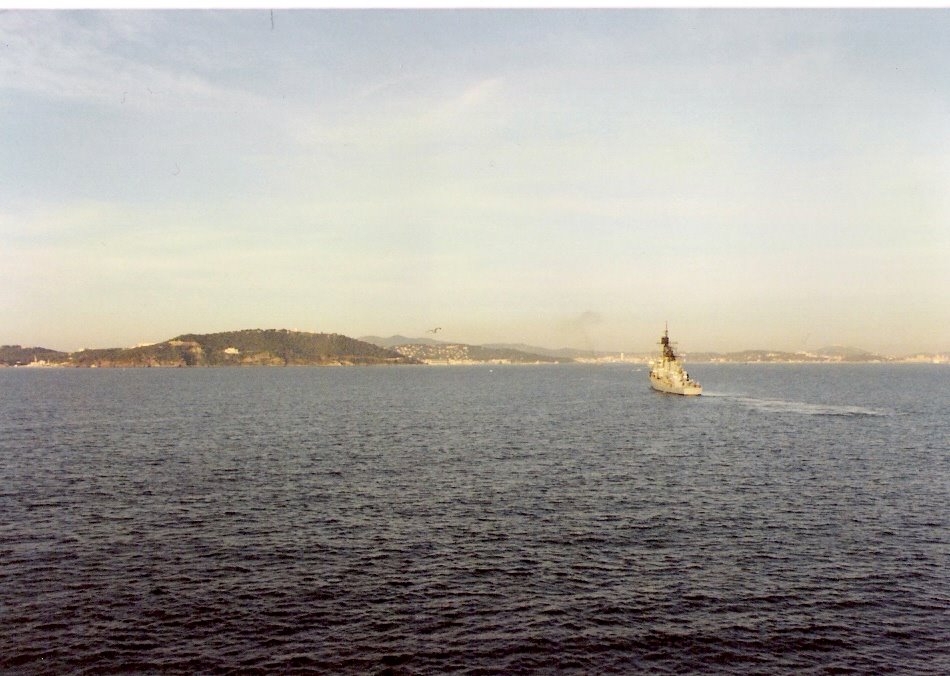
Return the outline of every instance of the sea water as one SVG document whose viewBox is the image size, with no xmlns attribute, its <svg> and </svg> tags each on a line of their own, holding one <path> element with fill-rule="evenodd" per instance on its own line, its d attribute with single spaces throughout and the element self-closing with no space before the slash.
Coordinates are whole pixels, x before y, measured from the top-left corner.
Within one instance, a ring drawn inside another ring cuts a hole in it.
<svg viewBox="0 0 950 676">
<path fill-rule="evenodd" d="M 0 369 L 0 670 L 21 673 L 181 672 L 468 673 L 577 672 L 950 673 L 950 368 L 937 365 L 690 365 L 704 396 L 687 398 L 651 392 L 645 366 L 617 365 L 195 369 Z"/>
</svg>

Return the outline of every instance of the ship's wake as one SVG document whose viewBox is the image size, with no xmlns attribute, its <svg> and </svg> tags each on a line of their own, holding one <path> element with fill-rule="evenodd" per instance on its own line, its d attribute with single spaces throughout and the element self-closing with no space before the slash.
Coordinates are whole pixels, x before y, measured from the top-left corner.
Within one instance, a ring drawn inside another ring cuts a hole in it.
<svg viewBox="0 0 950 676">
<path fill-rule="evenodd" d="M 879 417 L 889 415 L 886 411 L 859 406 L 826 404 L 820 404 L 798 401 L 751 397 L 740 394 L 728 393 L 704 392 L 703 397 L 714 397 L 727 398 L 752 409 L 767 413 L 787 413 L 820 416 L 839 416 L 854 417 L 858 416 Z"/>
</svg>

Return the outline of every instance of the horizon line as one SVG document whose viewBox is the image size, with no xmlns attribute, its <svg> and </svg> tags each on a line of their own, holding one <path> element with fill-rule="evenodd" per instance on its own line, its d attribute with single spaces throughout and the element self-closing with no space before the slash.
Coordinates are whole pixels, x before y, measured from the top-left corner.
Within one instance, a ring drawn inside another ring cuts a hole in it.
<svg viewBox="0 0 950 676">
<path fill-rule="evenodd" d="M 292 333 L 305 333 L 315 335 L 338 335 L 365 342 L 364 338 L 378 338 L 382 339 L 400 337 L 409 339 L 409 345 L 417 341 L 421 344 L 427 341 L 448 345 L 493 346 L 511 346 L 518 345 L 528 348 L 555 351 L 571 350 L 583 353 L 608 355 L 615 354 L 643 355 L 659 351 L 654 349 L 596 349 L 580 348 L 568 345 L 554 348 L 520 341 L 490 341 L 478 343 L 409 336 L 399 333 L 394 333 L 387 336 L 372 334 L 357 336 L 336 331 L 313 331 L 294 328 L 247 328 L 240 329 L 200 333 L 196 331 L 187 331 L 166 339 L 150 342 L 142 342 L 126 346 L 116 345 L 105 347 L 84 347 L 72 350 L 65 350 L 39 345 L 26 345 L 22 343 L 1 343 L 0 347 L 18 347 L 22 349 L 41 349 L 70 354 L 90 350 L 131 349 L 159 344 L 187 335 L 211 335 L 225 333 L 237 333 L 247 331 L 280 331 Z M 938 350 L 934 351 L 912 350 L 900 353 L 876 352 L 852 345 L 833 343 L 811 350 L 792 350 L 756 347 L 749 347 L 727 350 L 695 349 L 682 351 L 682 355 L 727 355 L 745 352 L 754 352 L 779 353 L 793 355 L 816 355 L 826 350 L 836 349 L 853 350 L 874 357 L 897 359 L 919 356 L 949 354 L 950 350 Z"/>
</svg>

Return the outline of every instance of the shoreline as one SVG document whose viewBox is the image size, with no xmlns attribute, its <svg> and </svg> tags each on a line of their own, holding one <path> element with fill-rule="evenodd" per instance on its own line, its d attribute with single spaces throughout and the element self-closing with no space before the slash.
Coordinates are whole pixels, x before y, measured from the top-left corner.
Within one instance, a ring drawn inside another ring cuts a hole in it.
<svg viewBox="0 0 950 676">
<path fill-rule="evenodd" d="M 97 369 L 133 369 L 137 370 L 152 369 L 244 369 L 267 368 L 295 368 L 424 366 L 439 367 L 462 366 L 472 367 L 485 366 L 568 366 L 575 365 L 598 366 L 614 365 L 649 366 L 650 361 L 608 360 L 584 360 L 568 362 L 447 361 L 422 362 L 417 364 L 403 363 L 342 363 L 338 362 L 317 364 L 220 364 L 212 365 L 134 364 L 90 364 L 46 363 L 34 362 L 26 364 L 8 364 L 0 363 L 0 369 L 35 370 L 60 369 L 80 370 Z M 771 366 L 776 365 L 838 366 L 859 365 L 869 366 L 902 365 L 950 366 L 950 360 L 893 359 L 895 360 L 853 361 L 834 360 L 822 361 L 684 361 L 692 366 L 701 365 Z"/>
</svg>

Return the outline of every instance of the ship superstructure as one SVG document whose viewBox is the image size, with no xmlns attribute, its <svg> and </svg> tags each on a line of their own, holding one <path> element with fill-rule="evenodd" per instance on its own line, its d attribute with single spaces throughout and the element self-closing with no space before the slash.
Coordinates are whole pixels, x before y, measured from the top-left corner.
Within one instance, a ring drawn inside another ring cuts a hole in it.
<svg viewBox="0 0 950 676">
<path fill-rule="evenodd" d="M 653 388 L 661 392 L 690 396 L 700 395 L 703 387 L 697 382 L 691 379 L 679 360 L 674 350 L 668 334 L 668 327 L 665 327 L 664 333 L 659 342 L 661 349 L 661 354 L 659 358 L 651 362 L 650 381 Z"/>
</svg>

